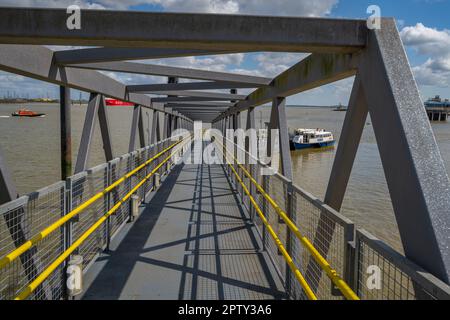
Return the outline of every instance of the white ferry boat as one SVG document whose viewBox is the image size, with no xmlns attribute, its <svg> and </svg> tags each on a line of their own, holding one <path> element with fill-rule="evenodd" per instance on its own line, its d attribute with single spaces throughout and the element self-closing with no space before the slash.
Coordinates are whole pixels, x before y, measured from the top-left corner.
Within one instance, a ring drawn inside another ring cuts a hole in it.
<svg viewBox="0 0 450 320">
<path fill-rule="evenodd" d="M 320 148 L 333 146 L 335 144 L 335 140 L 333 134 L 322 129 L 298 129 L 295 131 L 295 135 L 292 140 L 292 147 L 297 150 L 301 149 L 314 148 Z"/>
</svg>

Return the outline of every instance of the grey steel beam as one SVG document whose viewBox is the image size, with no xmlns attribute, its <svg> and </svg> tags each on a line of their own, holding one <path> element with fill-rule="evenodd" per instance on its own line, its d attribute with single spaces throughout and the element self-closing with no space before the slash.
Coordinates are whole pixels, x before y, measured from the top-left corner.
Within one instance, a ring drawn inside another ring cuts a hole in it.
<svg viewBox="0 0 450 320">
<path fill-rule="evenodd" d="M 154 111 L 153 113 L 153 117 L 151 141 L 151 142 L 149 143 L 154 144 L 158 142 L 161 141 L 160 118 L 159 120 L 160 116 L 158 111 Z"/>
<path fill-rule="evenodd" d="M 290 150 L 289 134 L 288 129 L 286 113 L 286 98 L 275 98 L 273 102 L 272 108 L 275 109 L 276 114 L 277 128 L 279 131 L 279 138 L 280 150 L 281 164 L 282 172 L 283 176 L 292 181 L 293 177 L 292 168 L 292 164 Z"/>
<path fill-rule="evenodd" d="M 359 54 L 312 54 L 278 76 L 273 80 L 270 86 L 258 89 L 249 95 L 246 100 L 239 102 L 233 107 L 216 120 L 220 120 L 222 117 L 246 110 L 251 107 L 255 107 L 270 102 L 277 97 L 286 97 L 353 76 L 356 72 L 359 59 Z"/>
<path fill-rule="evenodd" d="M 152 102 L 163 103 L 169 103 L 188 102 L 195 102 L 199 101 L 200 102 L 217 101 L 217 99 L 213 99 L 205 97 L 182 97 L 168 96 L 170 97 L 160 98 L 152 98 Z M 227 100 L 223 100 L 223 101 L 227 101 L 228 99 Z"/>
<path fill-rule="evenodd" d="M 231 52 L 227 51 L 213 51 L 209 50 L 187 49 L 165 48 L 137 48 L 115 47 L 107 47 L 103 48 L 90 48 L 69 50 L 57 51 L 55 53 L 55 62 L 58 64 L 69 64 L 92 63 L 108 61 L 136 60 L 145 59 L 154 59 L 169 58 L 191 56 L 214 55 L 219 54 L 227 54 Z"/>
<path fill-rule="evenodd" d="M 141 116 L 141 108 L 139 105 L 135 105 L 133 110 L 132 121 L 131 131 L 130 136 L 128 152 L 132 152 L 136 150 L 136 145 L 135 143 L 139 124 L 139 120 Z"/>
<path fill-rule="evenodd" d="M 2 150 L 0 148 L 0 205 L 11 201 L 17 198 L 18 194 L 15 185 L 12 180 L 10 172 L 7 166 L 2 154 Z"/>
<path fill-rule="evenodd" d="M 53 55 L 53 51 L 43 46 L 7 45 L 0 44 L 0 70 L 5 71 L 63 86 L 89 92 L 97 92 L 106 96 L 135 103 L 150 108 L 151 104 L 150 98 L 146 95 L 126 92 L 126 86 L 101 73 L 94 71 L 60 67 L 54 63 Z M 165 111 L 162 107 L 159 111 Z"/>
<path fill-rule="evenodd" d="M 184 113 L 190 113 L 195 114 L 193 113 L 200 114 L 214 114 L 216 115 L 220 113 L 218 111 L 210 110 L 183 110 Z"/>
<path fill-rule="evenodd" d="M 193 69 L 167 66 L 128 62 L 106 62 L 102 63 L 95 63 L 72 65 L 70 67 L 86 69 L 128 73 L 158 76 L 165 76 L 201 80 L 220 81 L 258 86 L 269 85 L 272 79 L 260 77 L 212 71 Z"/>
<path fill-rule="evenodd" d="M 60 140 L 61 152 L 60 156 L 61 170 L 61 180 L 66 180 L 66 178 L 72 175 L 72 155 L 71 128 L 71 98 L 70 89 L 60 85 Z"/>
<path fill-rule="evenodd" d="M 162 138 L 165 139 L 169 137 L 170 126 L 170 122 L 171 120 L 168 113 L 165 113 L 164 115 L 163 122 L 163 133 Z M 167 107 L 165 108 L 171 110 L 171 108 L 167 108 Z"/>
<path fill-rule="evenodd" d="M 143 148 L 146 146 L 145 139 L 145 133 L 143 117 L 143 111 L 141 106 L 141 109 L 138 122 L 138 130 L 140 142 L 140 147 Z"/>
<path fill-rule="evenodd" d="M 101 96 L 100 102 L 98 110 L 98 116 L 104 152 L 106 161 L 110 161 L 114 159 L 114 154 L 111 136 L 110 129 L 109 120 L 104 96 Z"/>
<path fill-rule="evenodd" d="M 343 125 L 336 154 L 326 192 L 324 203 L 328 205 L 337 211 L 340 212 L 351 173 L 366 121 L 368 113 L 368 108 L 364 92 L 358 74 L 355 80 L 350 98 L 349 105 Z"/>
<path fill-rule="evenodd" d="M 208 111 L 204 112 L 196 110 L 183 110 L 181 111 L 185 114 L 199 114 L 210 115 L 208 116 L 213 115 L 217 116 L 219 114 L 218 112 L 214 112 Z"/>
<path fill-rule="evenodd" d="M 191 106 L 175 107 L 170 107 L 174 110 L 181 111 L 189 111 L 208 112 L 213 112 L 219 114 L 226 109 L 225 107 L 203 106 L 189 105 Z"/>
<path fill-rule="evenodd" d="M 199 107 L 211 108 L 220 107 L 224 107 L 228 108 L 233 105 L 233 103 L 217 102 L 209 102 L 211 101 L 204 102 L 198 101 L 200 102 L 185 102 L 171 103 L 167 103 L 167 107 L 168 106 L 172 108 L 178 107 L 176 108 L 190 107 L 194 106 Z"/>
<path fill-rule="evenodd" d="M 415 81 L 394 19 L 382 21 L 381 28 L 369 32 L 368 47 L 364 51 L 362 64 L 359 70 L 370 114 L 396 218 L 406 257 L 448 284 L 450 275 L 450 239 L 449 235 L 450 225 L 450 181 Z"/>
<path fill-rule="evenodd" d="M 183 111 L 182 113 L 188 117 L 194 115 L 199 116 L 197 115 L 202 115 L 210 117 L 217 117 L 217 113 L 205 113 L 193 111 Z"/>
<path fill-rule="evenodd" d="M 75 174 L 86 170 L 91 146 L 92 139 L 94 134 L 95 124 L 101 99 L 101 96 L 98 94 L 91 94 L 90 97 L 86 113 L 81 139 L 75 169 Z"/>
<path fill-rule="evenodd" d="M 205 82 L 203 81 L 201 82 L 189 82 L 173 84 L 157 84 L 137 85 L 133 85 L 127 86 L 127 91 L 130 92 L 151 93 L 157 91 L 170 91 L 193 90 L 207 90 L 224 89 L 228 89 L 237 87 L 242 88 L 253 88 L 262 86 L 263 85 L 245 84 L 241 84 L 232 82 L 228 82 L 218 81 L 217 82 L 209 81 Z"/>
<path fill-rule="evenodd" d="M 255 16 L 208 14 L 189 14 L 96 10 L 83 10 L 81 30 L 70 30 L 66 27 L 67 17 L 66 9 L 2 8 L 0 12 L 0 43 L 70 45 L 116 47 L 149 47 L 191 49 L 244 51 L 262 51 L 345 52 L 358 50 L 366 45 L 367 35 L 366 20 L 356 20 L 286 17 Z"/>
<path fill-rule="evenodd" d="M 246 128 L 247 132 L 250 132 L 250 136 L 246 139 L 245 148 L 247 154 L 246 159 L 246 163 L 250 169 L 250 173 L 254 178 L 256 175 L 256 166 L 250 164 L 250 156 L 257 157 L 259 156 L 255 153 L 258 147 L 250 144 L 257 144 L 258 142 L 256 131 L 255 122 L 255 108 L 249 108 L 247 111 Z M 250 193 L 254 198 L 256 195 L 256 188 L 254 184 L 250 182 Z M 250 206 L 250 214 L 252 221 L 255 219 L 256 210 L 255 210 L 254 206 Z"/>
<path fill-rule="evenodd" d="M 208 98 L 212 101 L 225 100 L 242 100 L 246 99 L 246 96 L 242 95 L 237 95 L 217 92 L 197 91 L 154 91 L 150 94 L 161 95 L 177 96 L 186 97 L 191 97 Z"/>
<path fill-rule="evenodd" d="M 152 130 L 153 120 L 155 116 L 155 111 L 151 110 L 148 110 L 148 116 L 147 133 L 148 133 L 147 144 L 150 145 L 152 144 Z M 184 119 L 183 120 L 184 122 Z"/>
</svg>

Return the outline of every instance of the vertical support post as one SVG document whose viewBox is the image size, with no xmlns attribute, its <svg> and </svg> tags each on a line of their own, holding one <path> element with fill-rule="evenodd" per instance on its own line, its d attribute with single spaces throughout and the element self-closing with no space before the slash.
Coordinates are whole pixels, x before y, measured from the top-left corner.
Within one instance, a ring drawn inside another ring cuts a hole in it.
<svg viewBox="0 0 450 320">
<path fill-rule="evenodd" d="M 163 133 L 162 138 L 163 140 L 167 138 L 168 137 L 169 125 L 170 120 L 169 117 L 170 115 L 168 113 L 164 113 L 163 122 Z"/>
<path fill-rule="evenodd" d="M 106 105 L 105 100 L 103 94 L 100 98 L 100 101 L 98 111 L 98 115 L 103 145 L 104 152 L 106 161 L 111 161 L 114 157 L 112 142 L 110 131 L 109 119 L 107 113 Z"/>
<path fill-rule="evenodd" d="M 91 146 L 92 138 L 94 134 L 95 123 L 101 98 L 99 94 L 91 93 L 87 109 L 81 140 L 76 163 L 75 170 L 75 174 L 86 170 Z"/>
<path fill-rule="evenodd" d="M 293 177 L 292 168 L 290 149 L 289 135 L 288 130 L 286 112 L 286 98 L 275 98 L 273 102 L 272 108 L 275 109 L 277 125 L 279 132 L 280 154 L 281 158 L 282 174 L 288 179 L 292 181 Z"/>
<path fill-rule="evenodd" d="M 71 137 L 71 99 L 70 88 L 62 86 L 60 86 L 60 137 L 61 153 L 60 157 L 61 167 L 61 180 L 66 180 L 67 177 L 71 176 L 72 172 L 72 160 Z"/>
<path fill-rule="evenodd" d="M 160 120 L 160 115 L 158 111 L 154 110 L 153 115 L 152 131 L 151 140 L 151 144 L 155 144 L 161 140 Z"/>
<path fill-rule="evenodd" d="M 247 116 L 246 129 L 249 134 L 246 143 L 245 149 L 247 153 L 246 159 L 246 163 L 248 168 L 251 175 L 256 178 L 255 168 L 258 165 L 251 164 L 251 160 L 250 157 L 255 157 L 254 150 L 255 150 L 254 145 L 257 141 L 255 123 L 255 108 L 249 108 L 247 111 Z M 250 183 L 250 187 L 249 191 L 251 196 L 254 197 L 256 196 L 256 189 L 253 183 Z M 250 206 L 250 212 L 251 220 L 254 221 L 255 216 L 256 212 L 253 206 Z"/>
<path fill-rule="evenodd" d="M 226 159 L 226 134 L 228 127 L 226 126 L 228 126 L 227 122 L 229 121 L 229 118 L 227 117 L 223 119 L 222 134 L 223 139 L 222 143 L 223 151 L 223 162 L 225 165 L 225 166 L 227 169 L 228 170 Z"/>
<path fill-rule="evenodd" d="M 262 224 L 263 232 L 262 230 L 263 251 L 266 251 L 267 249 L 267 244 L 266 246 L 267 238 L 267 229 L 265 225 L 266 224 Z M 262 198 L 262 210 L 265 217 L 268 211 L 268 202 L 265 197 L 261 196 Z M 268 177 L 267 175 L 263 175 L 262 178 L 262 184 L 263 190 L 268 190 Z"/>
<path fill-rule="evenodd" d="M 136 143 L 136 138 L 139 122 L 139 121 L 141 114 L 141 106 L 136 104 L 134 107 L 133 111 L 132 122 L 130 137 L 128 152 L 132 153 L 135 149 L 136 151 L 136 146 L 135 141 Z"/>
<path fill-rule="evenodd" d="M 138 126 L 139 136 L 140 144 L 140 148 L 144 148 L 146 146 L 145 139 L 144 123 L 143 118 L 143 111 L 141 106 L 141 110 L 139 115 Z"/>
<path fill-rule="evenodd" d="M 17 198 L 18 194 L 15 186 L 11 177 L 10 171 L 7 167 L 6 162 L 2 155 L 2 151 L 0 148 L 0 205 L 13 200 Z"/>
</svg>

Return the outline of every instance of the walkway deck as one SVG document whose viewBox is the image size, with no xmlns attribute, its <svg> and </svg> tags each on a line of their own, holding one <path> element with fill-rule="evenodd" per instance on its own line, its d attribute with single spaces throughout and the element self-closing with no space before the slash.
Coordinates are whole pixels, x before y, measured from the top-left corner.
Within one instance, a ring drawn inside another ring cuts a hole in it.
<svg viewBox="0 0 450 320">
<path fill-rule="evenodd" d="M 83 299 L 180 299 L 184 300 L 207 299 L 285 299 L 284 290 L 271 262 L 266 253 L 262 251 L 260 239 L 233 191 L 221 165 L 178 165 L 168 176 L 160 189 L 146 203 L 143 212 L 136 222 L 127 226 L 111 245 L 111 252 L 100 257 L 89 272 L 85 280 L 86 290 Z"/>
</svg>

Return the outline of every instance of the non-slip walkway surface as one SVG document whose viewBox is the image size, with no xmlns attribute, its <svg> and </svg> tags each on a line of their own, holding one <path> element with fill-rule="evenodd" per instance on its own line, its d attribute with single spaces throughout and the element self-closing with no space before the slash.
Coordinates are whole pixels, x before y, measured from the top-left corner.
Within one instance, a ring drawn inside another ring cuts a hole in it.
<svg viewBox="0 0 450 320">
<path fill-rule="evenodd" d="M 181 165 L 177 166 L 168 176 L 159 190 L 146 202 L 144 211 L 134 224 L 129 224 L 112 243 L 110 252 L 100 257 L 88 273 L 86 281 L 87 288 L 83 299 L 182 299 L 186 300 L 203 299 L 285 299 L 284 291 L 270 260 L 262 250 L 259 238 L 233 191 L 221 165 Z"/>
</svg>

